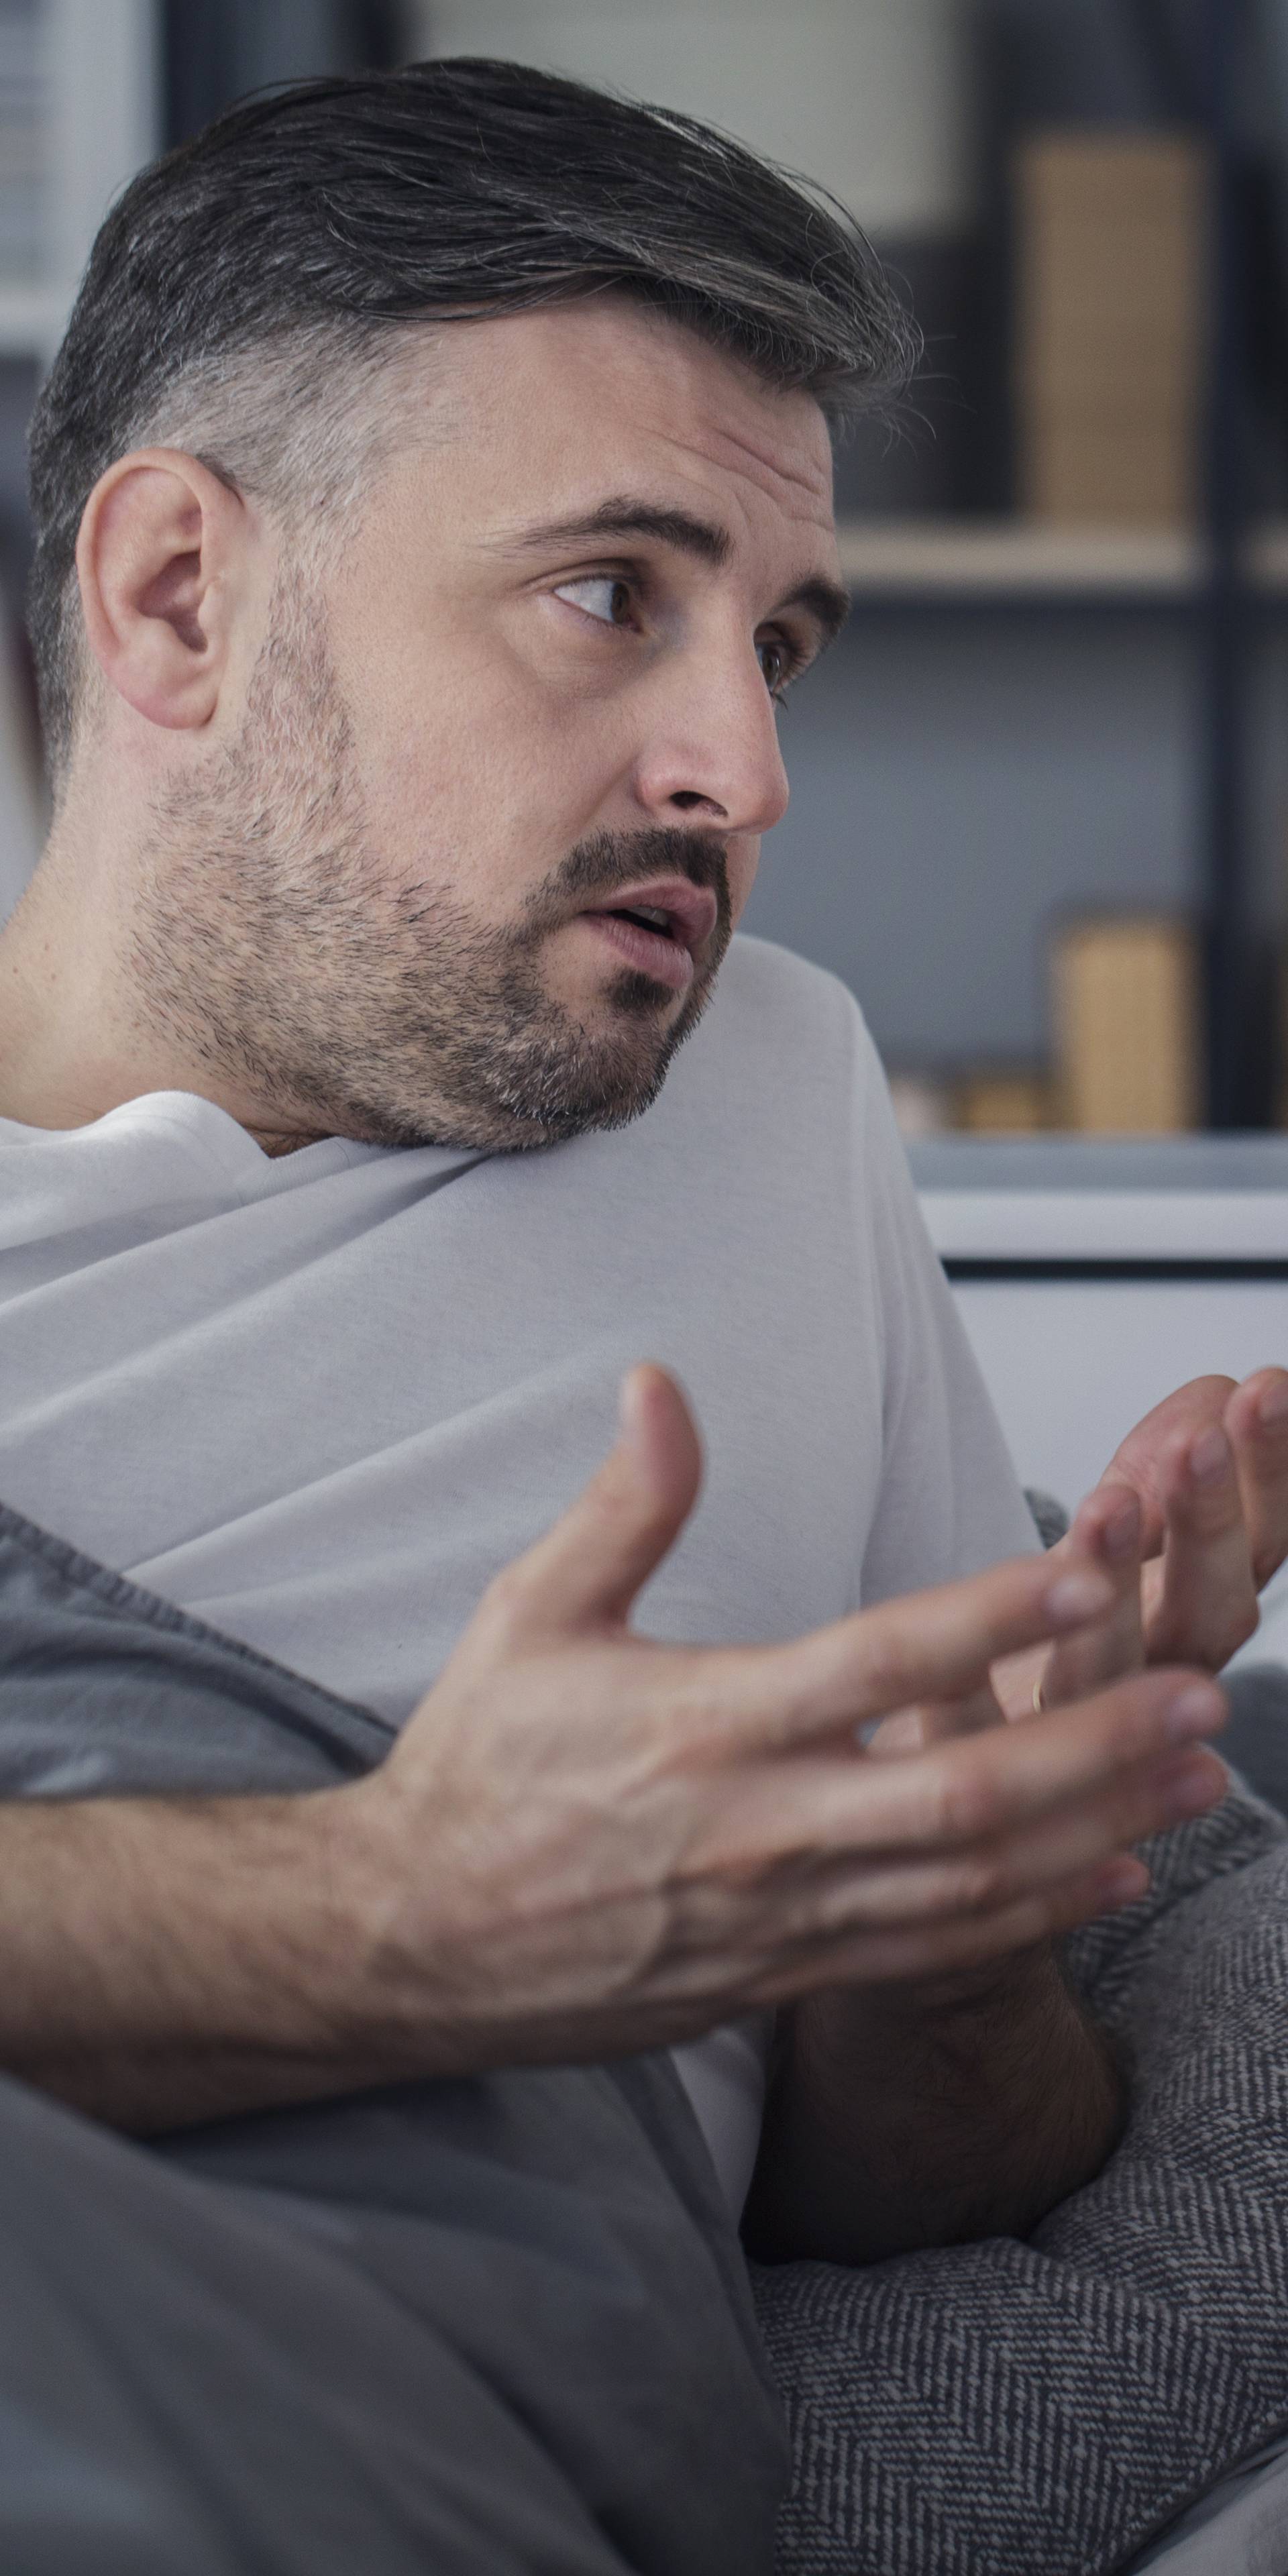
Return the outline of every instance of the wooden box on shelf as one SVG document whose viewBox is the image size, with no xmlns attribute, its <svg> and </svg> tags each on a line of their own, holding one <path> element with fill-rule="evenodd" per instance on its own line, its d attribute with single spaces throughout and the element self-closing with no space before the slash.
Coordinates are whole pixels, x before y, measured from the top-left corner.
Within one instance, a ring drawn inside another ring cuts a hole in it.
<svg viewBox="0 0 1288 2576">
<path fill-rule="evenodd" d="M 1170 916 L 1102 914 L 1072 919 L 1057 926 L 1051 948 L 1052 994 L 1060 1125 L 1087 1132 L 1148 1134 L 1186 1131 L 1198 1125 L 1201 1106 L 1201 1057 L 1198 941 L 1190 924 Z"/>
<path fill-rule="evenodd" d="M 975 1067 L 960 1076 L 955 1088 L 955 1126 L 970 1133 L 1018 1134 L 1040 1132 L 1053 1124 L 1051 1084 L 1047 1075 L 1039 1068 L 1000 1065 Z"/>
<path fill-rule="evenodd" d="M 1188 134 L 1085 129 L 1033 134 L 1019 149 L 1016 166 L 1015 384 L 1021 504 L 1029 514 L 1047 521 L 1183 525 L 1194 516 L 1198 495 L 1199 407 L 1207 299 L 1210 163 L 1206 145 Z"/>
</svg>

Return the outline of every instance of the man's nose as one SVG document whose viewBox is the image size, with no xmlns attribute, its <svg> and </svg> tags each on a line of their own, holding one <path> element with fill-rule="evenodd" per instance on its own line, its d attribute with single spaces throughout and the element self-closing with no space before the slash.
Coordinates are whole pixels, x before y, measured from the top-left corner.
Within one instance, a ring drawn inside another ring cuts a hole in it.
<svg viewBox="0 0 1288 2576">
<path fill-rule="evenodd" d="M 790 791 L 778 740 L 774 707 L 756 654 L 734 663 L 673 671 L 652 705 L 646 744 L 637 764 L 635 788 L 640 801 L 659 822 L 701 819 L 718 823 L 724 832 L 757 835 L 769 830 L 784 816 Z"/>
</svg>

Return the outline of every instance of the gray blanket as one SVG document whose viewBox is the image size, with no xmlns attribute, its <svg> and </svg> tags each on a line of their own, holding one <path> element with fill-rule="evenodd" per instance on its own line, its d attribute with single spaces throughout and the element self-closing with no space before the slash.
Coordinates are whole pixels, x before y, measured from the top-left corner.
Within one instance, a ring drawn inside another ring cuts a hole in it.
<svg viewBox="0 0 1288 2576">
<path fill-rule="evenodd" d="M 771 2566 L 773 2517 L 787 2469 L 782 2421 L 755 2334 L 744 2267 L 701 2136 L 667 2057 L 404 2086 L 182 2132 L 144 2148 L 119 2140 L 15 2087 L 0 2085 L 0 2564 L 5 2576 L 132 2576 L 357 2575 L 501 2576 L 756 2576 Z M 361 1772 L 388 1749 L 383 1723 L 212 1632 L 0 1506 L 0 1797 L 306 1789 Z"/>
<path fill-rule="evenodd" d="M 1068 1945 L 1071 1977 L 1135 2060 L 1128 2135 L 1100 2178 L 1057 2208 L 1025 2243 L 1006 2238 L 906 2256 L 855 2273 L 811 2263 L 754 2272 L 756 2310 L 792 2425 L 795 2473 L 779 2531 L 779 2576 L 1109 2576 L 1216 2480 L 1288 2426 L 1288 1824 L 1238 1781 L 1217 1811 L 1149 1846 L 1155 1884 L 1141 1904 L 1087 1929 Z M 1264 2576 L 1288 2571 L 1288 2533 L 1281 2554 Z"/>
<path fill-rule="evenodd" d="M 141 2149 L 0 2083 L 0 2568 L 21 2576 L 374 2576 L 751 2576 L 768 2568 L 787 2451 L 751 2316 L 745 2273 L 690 2111 L 666 2059 L 411 2086 L 185 2132 Z M 799 2576 L 1106 2576 L 1215 2479 L 1288 2424 L 1288 1826 L 1239 1787 L 1218 1812 L 1156 1846 L 1150 1898 L 1070 1945 L 1071 1973 L 1137 2055 L 1131 2132 L 1102 2177 L 1055 2212 L 1033 2236 L 911 2256 L 861 2272 L 804 2264 L 756 2274 L 755 2308 L 792 2430 L 795 2478 L 779 2523 L 778 2568 Z M 0 1507 L 0 1796 L 307 1788 L 365 1770 L 389 1743 L 382 1722 L 219 1636 Z"/>
</svg>

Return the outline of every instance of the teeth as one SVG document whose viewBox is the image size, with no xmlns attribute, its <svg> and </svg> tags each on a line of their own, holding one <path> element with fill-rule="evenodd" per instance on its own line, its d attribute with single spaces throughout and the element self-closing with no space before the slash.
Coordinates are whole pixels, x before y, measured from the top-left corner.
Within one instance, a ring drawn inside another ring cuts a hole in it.
<svg viewBox="0 0 1288 2576">
<path fill-rule="evenodd" d="M 665 929 L 669 927 L 669 916 L 665 910 L 640 906 L 631 907 L 639 918 Z"/>
</svg>

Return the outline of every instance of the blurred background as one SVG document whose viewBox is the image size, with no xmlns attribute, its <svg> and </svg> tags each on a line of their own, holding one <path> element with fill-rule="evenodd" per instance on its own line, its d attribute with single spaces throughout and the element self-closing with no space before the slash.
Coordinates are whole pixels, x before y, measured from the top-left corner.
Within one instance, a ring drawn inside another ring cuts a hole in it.
<svg viewBox="0 0 1288 2576">
<path fill-rule="evenodd" d="M 21 602 L 27 565 L 24 424 L 99 219 L 131 171 L 248 90 L 302 75 L 464 52 L 523 59 L 709 117 L 844 199 L 888 262 L 926 337 L 925 366 L 897 422 L 854 434 L 838 459 L 838 505 L 854 618 L 783 720 L 793 804 L 767 845 L 746 925 L 830 966 L 852 985 L 882 1048 L 906 1131 L 1168 1133 L 1288 1125 L 1288 0 L 350 0 L 0 0 L 0 918 L 17 898 L 38 848 L 42 792 Z"/>
</svg>

